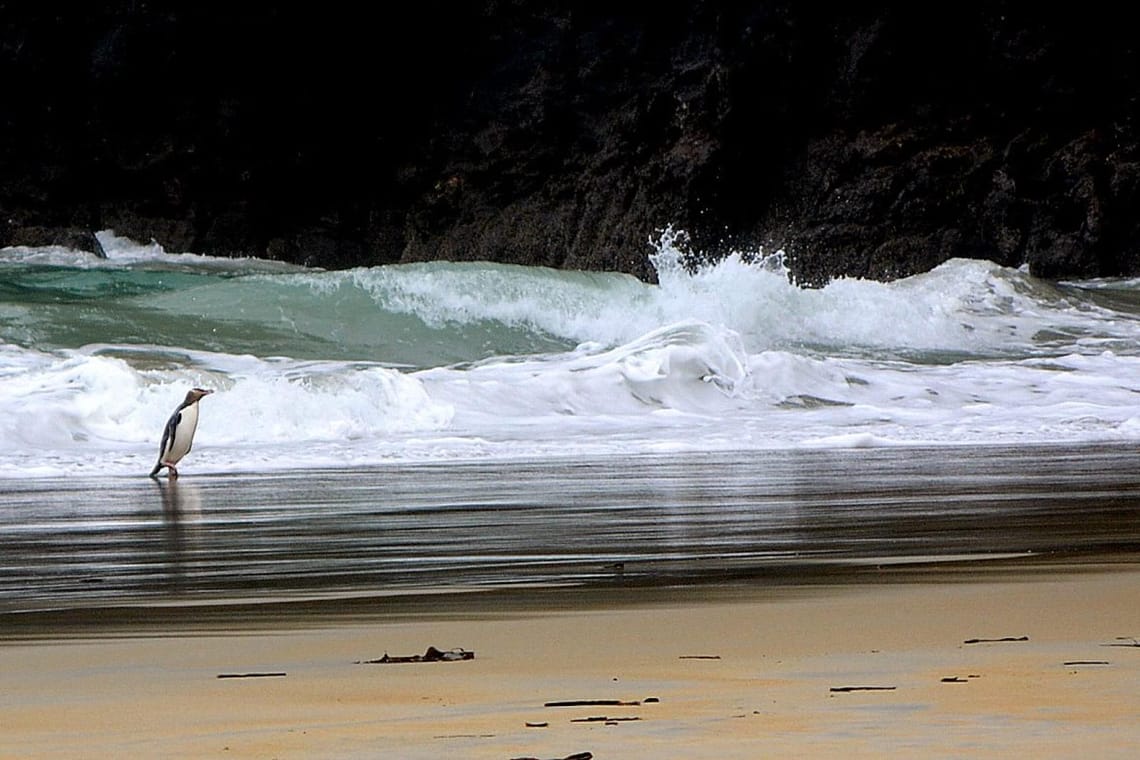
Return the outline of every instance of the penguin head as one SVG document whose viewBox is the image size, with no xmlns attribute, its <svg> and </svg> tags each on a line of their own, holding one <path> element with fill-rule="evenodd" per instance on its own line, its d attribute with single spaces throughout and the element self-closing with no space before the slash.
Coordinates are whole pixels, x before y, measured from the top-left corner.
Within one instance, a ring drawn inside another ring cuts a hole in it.
<svg viewBox="0 0 1140 760">
<path fill-rule="evenodd" d="M 205 396 L 213 392 L 214 390 L 197 388 L 193 388 L 188 392 L 183 405 L 188 405 L 196 402 Z"/>
</svg>

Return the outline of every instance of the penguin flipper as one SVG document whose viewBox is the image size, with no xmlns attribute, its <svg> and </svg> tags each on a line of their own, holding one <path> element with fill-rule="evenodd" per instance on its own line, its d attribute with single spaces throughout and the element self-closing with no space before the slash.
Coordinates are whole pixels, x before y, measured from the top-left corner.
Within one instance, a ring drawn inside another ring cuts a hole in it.
<svg viewBox="0 0 1140 760">
<path fill-rule="evenodd" d="M 173 443 L 176 429 L 181 419 L 181 415 L 180 411 L 176 411 L 171 417 L 165 425 L 161 442 L 158 460 L 148 477 L 155 478 L 164 465 L 163 458 L 168 452 Z"/>
</svg>

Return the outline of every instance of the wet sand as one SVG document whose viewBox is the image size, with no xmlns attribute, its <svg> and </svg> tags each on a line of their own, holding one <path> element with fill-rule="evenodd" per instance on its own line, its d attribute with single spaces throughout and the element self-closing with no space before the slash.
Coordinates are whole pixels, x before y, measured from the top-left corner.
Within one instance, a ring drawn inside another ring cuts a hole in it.
<svg viewBox="0 0 1140 760">
<path fill-rule="evenodd" d="M 1140 499 L 1135 474 L 1140 468 L 1140 453 L 1129 446 L 1059 446 L 691 453 L 633 457 L 616 461 L 570 457 L 545 461 L 402 464 L 351 471 L 307 471 L 272 473 L 187 473 L 177 481 L 139 477 L 79 477 L 0 480 L 0 615 L 35 610 L 104 609 L 125 604 L 151 607 L 219 599 L 264 603 L 269 598 L 376 596 L 442 587 L 470 589 L 548 585 L 715 585 L 738 579 L 795 579 L 869 566 L 1019 557 L 1108 556 L 1140 548 Z"/>
<path fill-rule="evenodd" d="M 1111 564 L 942 567 L 936 570 L 885 569 L 852 579 L 808 585 L 759 582 L 704 587 L 495 593 L 409 598 L 381 609 L 351 601 L 289 606 L 255 615 L 210 617 L 185 607 L 148 627 L 121 618 L 118 628 L 43 617 L 33 634 L 0 643 L 0 756 L 16 758 L 223 757 L 561 758 L 588 751 L 596 758 L 917 757 L 1135 757 L 1140 750 L 1136 700 L 1140 667 L 1140 562 L 1117 556 Z M 475 651 L 468 661 L 358 664 L 361 660 L 423 653 L 429 647 Z M 547 701 L 612 700 L 637 703 L 545 708 Z M 872 690 L 832 691 L 842 687 L 884 687 Z"/>
</svg>

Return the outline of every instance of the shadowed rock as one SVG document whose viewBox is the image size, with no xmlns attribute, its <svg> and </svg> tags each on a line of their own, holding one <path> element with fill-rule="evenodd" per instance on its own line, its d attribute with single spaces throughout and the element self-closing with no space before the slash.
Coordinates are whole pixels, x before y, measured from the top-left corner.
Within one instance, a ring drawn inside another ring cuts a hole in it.
<svg viewBox="0 0 1140 760">
<path fill-rule="evenodd" d="M 45 4 L 7 9 L 0 52 L 6 118 L 0 122 L 0 245 L 62 244 L 85 249 L 99 228 L 175 251 L 272 257 L 314 266 L 339 267 L 437 259 L 476 260 L 621 271 L 652 279 L 646 256 L 662 227 L 686 230 L 693 256 L 782 246 L 798 282 L 814 286 L 840 274 L 887 280 L 927 269 L 951 257 L 982 257 L 1048 277 L 1140 275 L 1140 142 L 1135 117 L 1140 67 L 1127 9 L 1068 11 L 989 4 L 825 10 L 788 2 L 689 3 L 596 10 L 556 3 L 419 3 L 351 12 L 259 4 L 161 6 L 120 0 L 59 11 Z"/>
</svg>

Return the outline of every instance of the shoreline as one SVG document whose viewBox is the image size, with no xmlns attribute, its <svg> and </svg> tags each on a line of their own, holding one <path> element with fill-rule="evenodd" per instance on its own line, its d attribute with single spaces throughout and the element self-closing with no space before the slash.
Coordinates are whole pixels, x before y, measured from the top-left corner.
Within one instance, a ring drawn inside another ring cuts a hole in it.
<svg viewBox="0 0 1140 760">
<path fill-rule="evenodd" d="M 1135 556 L 1024 567 L 886 570 L 837 582 L 570 591 L 415 598 L 400 609 L 367 612 L 328 600 L 286 616 L 270 615 L 138 627 L 107 635 L 65 627 L 25 641 L 0 641 L 0 666 L 6 681 L 0 755 L 27 758 L 78 756 L 250 757 L 559 758 L 586 751 L 597 757 L 743 758 L 803 755 L 874 757 L 1134 756 L 1140 745 L 1140 727 L 1134 719 L 1135 684 L 1140 682 L 1140 610 L 1134 603 L 1140 568 Z M 369 659 L 421 655 L 430 646 L 475 652 L 473 661 L 360 664 Z M 549 701 L 605 702 L 565 707 L 545 707 Z"/>
<path fill-rule="evenodd" d="M 1094 448 L 1080 451 L 1030 449 L 962 451 L 949 458 L 941 450 L 788 452 L 753 461 L 741 455 L 667 456 L 635 461 L 572 460 L 545 464 L 373 469 L 351 473 L 302 472 L 251 477 L 194 477 L 156 486 L 150 479 L 69 479 L 15 483 L 0 502 L 0 529 L 7 571 L 0 579 L 0 615 L 46 609 L 98 610 L 100 623 L 136 614 L 114 611 L 128 605 L 159 610 L 186 603 L 234 602 L 230 609 L 272 600 L 333 598 L 335 607 L 350 595 L 410 597 L 451 588 L 511 598 L 511 589 L 640 588 L 671 585 L 784 584 L 885 571 L 898 574 L 923 561 L 935 567 L 1009 565 L 1140 554 L 1140 515 L 1134 507 L 1136 456 L 1131 450 Z"/>
<path fill-rule="evenodd" d="M 589 751 L 595 758 L 918 757 L 1133 757 L 1140 754 L 1134 687 L 1140 680 L 1140 526 L 1134 506 L 1133 453 L 1112 450 L 1078 458 L 1064 452 L 971 452 L 960 457 L 835 454 L 784 457 L 745 467 L 735 458 L 663 458 L 649 468 L 624 463 L 552 468 L 453 468 L 441 479 L 417 469 L 321 478 L 303 475 L 186 480 L 175 489 L 75 480 L 17 488 L 0 511 L 10 537 L 1 621 L 0 758 L 426 758 L 560 759 Z M 471 660 L 421 662 L 430 647 L 475 653 Z"/>
</svg>

